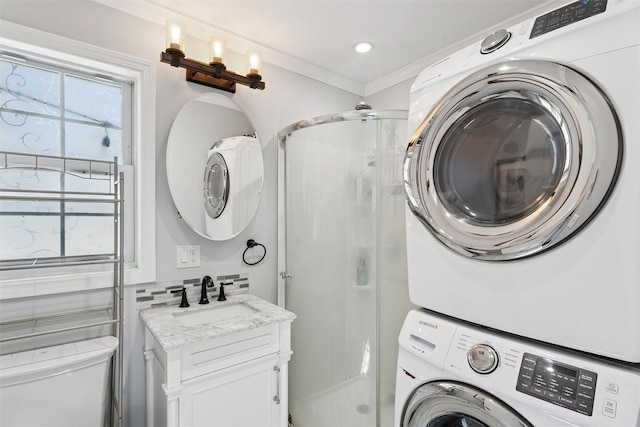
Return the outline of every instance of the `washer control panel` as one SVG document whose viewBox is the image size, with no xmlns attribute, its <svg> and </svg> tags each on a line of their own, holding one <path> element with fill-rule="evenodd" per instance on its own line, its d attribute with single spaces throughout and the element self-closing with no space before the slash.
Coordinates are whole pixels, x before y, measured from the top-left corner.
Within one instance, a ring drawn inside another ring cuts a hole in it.
<svg viewBox="0 0 640 427">
<path fill-rule="evenodd" d="M 530 353 L 524 353 L 519 373 L 516 389 L 521 392 L 558 405 L 585 415 L 591 416 L 593 411 L 597 377 L 597 373 L 554 361 L 550 359 L 534 355 Z"/>
<path fill-rule="evenodd" d="M 417 385 L 434 380 L 448 380 L 461 382 L 490 392 L 499 399 L 508 402 L 515 411 L 526 409 L 535 413 L 535 425 L 553 426 L 558 425 L 592 427 L 615 426 L 640 426 L 640 366 L 611 361 L 508 335 L 493 330 L 462 322 L 424 310 L 413 310 L 408 315 L 399 336 L 398 371 L 407 393 Z"/>
<path fill-rule="evenodd" d="M 538 17 L 535 21 L 529 39 L 533 38 L 550 32 L 592 16 L 596 15 L 605 11 L 607 6 L 607 0 L 579 0 Z"/>
</svg>

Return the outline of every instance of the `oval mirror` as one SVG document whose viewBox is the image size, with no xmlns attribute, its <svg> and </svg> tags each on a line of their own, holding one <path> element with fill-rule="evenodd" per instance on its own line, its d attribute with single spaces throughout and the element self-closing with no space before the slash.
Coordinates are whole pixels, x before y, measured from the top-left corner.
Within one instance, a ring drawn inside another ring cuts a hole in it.
<svg viewBox="0 0 640 427">
<path fill-rule="evenodd" d="M 199 235 L 212 240 L 227 240 L 239 234 L 253 218 L 259 204 L 263 183 L 263 166 L 262 149 L 252 124 L 238 105 L 222 94 L 210 93 L 199 96 L 188 102 L 177 115 L 169 134 L 166 156 L 167 175 L 170 192 L 181 217 Z"/>
</svg>

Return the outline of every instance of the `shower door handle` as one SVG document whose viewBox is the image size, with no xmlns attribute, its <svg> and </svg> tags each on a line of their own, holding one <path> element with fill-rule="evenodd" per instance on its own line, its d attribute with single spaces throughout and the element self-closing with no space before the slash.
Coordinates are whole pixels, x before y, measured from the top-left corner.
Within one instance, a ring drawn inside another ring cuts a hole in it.
<svg viewBox="0 0 640 427">
<path fill-rule="evenodd" d="M 280 276 L 282 279 L 286 279 L 292 277 L 291 274 L 288 273 L 283 271 L 284 272 L 280 272 Z"/>
</svg>

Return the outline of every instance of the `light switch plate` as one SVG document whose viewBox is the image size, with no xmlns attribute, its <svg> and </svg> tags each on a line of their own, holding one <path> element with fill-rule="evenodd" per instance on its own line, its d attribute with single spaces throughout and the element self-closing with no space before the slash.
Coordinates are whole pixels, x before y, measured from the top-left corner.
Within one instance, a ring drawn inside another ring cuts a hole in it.
<svg viewBox="0 0 640 427">
<path fill-rule="evenodd" d="M 177 269 L 183 268 L 200 267 L 200 245 L 178 245 L 177 248 Z"/>
</svg>

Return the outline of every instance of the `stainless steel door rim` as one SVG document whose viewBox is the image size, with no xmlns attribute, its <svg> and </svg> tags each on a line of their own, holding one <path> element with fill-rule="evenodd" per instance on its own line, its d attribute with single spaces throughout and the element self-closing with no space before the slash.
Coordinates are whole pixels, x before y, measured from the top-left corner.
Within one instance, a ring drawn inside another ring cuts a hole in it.
<svg viewBox="0 0 640 427">
<path fill-rule="evenodd" d="M 476 387 L 453 381 L 433 381 L 425 384 L 416 389 L 409 398 L 402 413 L 400 427 L 429 427 L 441 425 L 468 425 L 472 427 L 532 427 L 530 423 L 519 414 L 500 400 Z"/>
<path fill-rule="evenodd" d="M 434 107 L 411 138 L 404 162 L 405 193 L 411 211 L 437 239 L 451 249 L 468 257 L 492 261 L 514 260 L 540 253 L 566 240 L 587 224 L 603 206 L 616 182 L 622 160 L 623 144 L 619 120 L 608 98 L 589 77 L 566 65 L 542 60 L 510 60 L 481 69 L 455 85 Z"/>
</svg>

